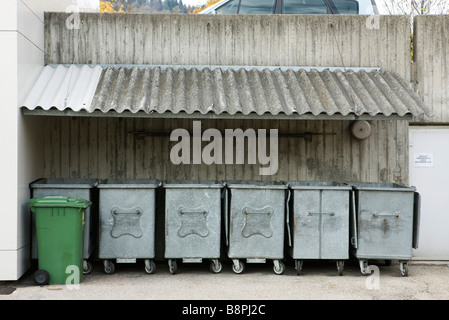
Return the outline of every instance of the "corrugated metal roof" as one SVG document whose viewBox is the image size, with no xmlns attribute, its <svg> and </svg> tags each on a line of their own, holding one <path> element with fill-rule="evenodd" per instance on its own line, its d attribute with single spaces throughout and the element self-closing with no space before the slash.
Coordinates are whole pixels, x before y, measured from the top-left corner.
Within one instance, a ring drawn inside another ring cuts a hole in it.
<svg viewBox="0 0 449 320">
<path fill-rule="evenodd" d="M 65 110 L 109 113 L 113 111 L 119 114 L 128 111 L 135 114 L 139 112 L 163 114 L 167 113 L 180 114 L 209 113 L 220 114 L 295 115 L 367 115 L 402 116 L 409 115 L 418 116 L 422 114 L 431 115 L 429 110 L 406 82 L 395 73 L 377 70 L 343 70 L 339 69 L 309 70 L 302 69 L 249 67 L 242 68 L 222 67 L 213 68 L 181 67 L 154 67 L 136 66 L 132 67 L 70 66 L 45 66 L 45 68 L 22 106 L 30 110 L 55 108 L 61 111 Z"/>
</svg>

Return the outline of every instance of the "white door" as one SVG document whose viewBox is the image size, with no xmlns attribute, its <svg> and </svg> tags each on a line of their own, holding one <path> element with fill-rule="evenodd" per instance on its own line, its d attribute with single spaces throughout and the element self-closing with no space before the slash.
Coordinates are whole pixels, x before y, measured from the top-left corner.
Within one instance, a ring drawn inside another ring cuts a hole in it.
<svg viewBox="0 0 449 320">
<path fill-rule="evenodd" d="M 421 210 L 419 246 L 414 252 L 414 260 L 449 260 L 449 127 L 412 127 L 410 129 L 410 184 L 416 187 L 421 196 Z"/>
</svg>

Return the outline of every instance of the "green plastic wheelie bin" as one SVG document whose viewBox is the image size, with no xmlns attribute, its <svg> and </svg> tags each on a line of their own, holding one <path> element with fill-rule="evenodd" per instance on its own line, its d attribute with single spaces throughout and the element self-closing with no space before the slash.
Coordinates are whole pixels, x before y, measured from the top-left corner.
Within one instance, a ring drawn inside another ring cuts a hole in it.
<svg viewBox="0 0 449 320">
<path fill-rule="evenodd" d="M 83 271 L 84 218 L 85 210 L 93 203 L 84 199 L 76 199 L 64 197 L 45 197 L 43 198 L 33 198 L 28 201 L 31 211 L 35 213 L 37 242 L 38 250 L 39 254 L 38 259 L 38 269 L 34 275 L 35 282 L 40 285 L 51 284 L 77 284 L 82 281 Z"/>
</svg>

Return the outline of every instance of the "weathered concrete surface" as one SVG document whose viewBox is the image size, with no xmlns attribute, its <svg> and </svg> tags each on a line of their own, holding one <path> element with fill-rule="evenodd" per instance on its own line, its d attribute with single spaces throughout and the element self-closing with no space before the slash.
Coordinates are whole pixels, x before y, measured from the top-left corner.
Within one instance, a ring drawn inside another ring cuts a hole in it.
<svg viewBox="0 0 449 320">
<path fill-rule="evenodd" d="M 239 275 L 232 273 L 230 264 L 224 264 L 223 271 L 219 274 L 209 273 L 208 262 L 201 265 L 178 263 L 178 272 L 175 276 L 170 274 L 166 263 L 158 263 L 156 273 L 152 275 L 145 274 L 142 264 L 118 265 L 113 275 L 104 275 L 101 264 L 96 264 L 93 272 L 84 278 L 78 289 L 68 288 L 64 285 L 36 286 L 33 281 L 32 272 L 28 272 L 20 281 L 0 283 L 0 300 L 81 300 L 127 300 L 134 299 L 157 300 L 298 300 L 308 299 L 319 300 L 431 300 L 449 300 L 449 268 L 447 264 L 431 265 L 409 263 L 409 277 L 401 277 L 398 263 L 393 261 L 391 267 L 379 263 L 378 289 L 376 289 L 375 275 L 367 276 L 361 275 L 357 262 L 351 262 L 345 264 L 344 276 L 338 277 L 334 262 L 314 262 L 304 263 L 303 275 L 297 276 L 292 264 L 288 263 L 286 271 L 283 275 L 274 275 L 271 262 L 266 264 L 246 264 L 245 272 Z"/>
<path fill-rule="evenodd" d="M 49 117 L 45 123 L 44 135 L 45 139 L 45 168 L 44 176 L 54 178 L 68 177 L 75 178 L 157 178 L 163 180 L 243 180 L 285 181 L 289 180 L 391 182 L 408 184 L 408 122 L 391 120 L 371 121 L 371 136 L 365 140 L 359 140 L 352 137 L 350 131 L 351 121 L 335 120 L 330 121 L 318 120 L 311 121 L 269 120 L 201 120 L 202 131 L 212 127 L 219 130 L 242 128 L 244 130 L 251 128 L 256 131 L 260 129 L 279 129 L 279 168 L 275 175 L 267 176 L 260 176 L 259 171 L 260 164 L 186 164 L 175 165 L 170 160 L 170 152 L 175 143 L 169 141 L 169 136 L 150 136 L 141 138 L 128 132 L 169 132 L 181 127 L 192 133 L 193 119 L 157 119 L 91 118 Z M 304 134 L 313 133 L 310 139 L 280 136 L 284 134 Z"/>
<path fill-rule="evenodd" d="M 193 65 L 307 66 L 324 67 L 379 67 L 385 70 L 397 72 L 406 81 L 410 81 L 410 22 L 408 16 L 378 16 L 378 23 L 372 24 L 371 17 L 350 15 L 199 15 L 165 14 L 81 14 L 82 26 L 78 29 L 66 29 L 66 21 L 70 14 L 64 13 L 45 13 L 45 63 L 113 64 Z"/>
<path fill-rule="evenodd" d="M 449 80 L 449 15 L 429 15 L 427 16 L 418 16 L 414 21 L 414 56 L 416 71 L 416 79 L 415 88 L 422 97 L 425 104 L 433 110 L 434 115 L 432 118 L 424 117 L 420 117 L 415 120 L 418 122 L 447 124 L 449 121 Z"/>
</svg>

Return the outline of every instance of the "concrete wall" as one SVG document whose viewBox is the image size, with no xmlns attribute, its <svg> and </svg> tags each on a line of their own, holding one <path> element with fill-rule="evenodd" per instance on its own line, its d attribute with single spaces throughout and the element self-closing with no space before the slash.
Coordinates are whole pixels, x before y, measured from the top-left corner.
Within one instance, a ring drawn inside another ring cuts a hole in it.
<svg viewBox="0 0 449 320">
<path fill-rule="evenodd" d="M 168 133 L 177 128 L 185 128 L 192 134 L 193 119 L 156 119 L 61 117 L 51 117 L 46 120 L 45 131 L 45 177 L 66 178 L 144 178 L 202 180 L 266 180 L 270 181 L 297 180 L 317 180 L 362 181 L 407 183 L 408 173 L 405 163 L 407 163 L 407 121 L 372 121 L 372 135 L 367 139 L 362 141 L 352 137 L 350 131 L 351 121 L 329 121 L 315 120 L 311 121 L 267 120 L 201 120 L 202 132 L 210 127 L 221 130 L 238 128 L 247 129 L 279 129 L 279 142 L 278 171 L 273 175 L 261 176 L 259 173 L 260 163 L 248 164 L 245 146 L 245 164 L 187 164 L 173 165 L 170 160 L 170 151 L 177 142 L 170 142 L 169 136 L 136 136 L 132 132 L 161 133 Z M 304 136 L 294 137 L 283 136 L 287 134 L 299 134 Z M 203 141 L 202 149 L 209 143 Z"/>
<path fill-rule="evenodd" d="M 429 118 L 419 118 L 414 121 L 418 123 L 435 124 L 449 124 L 449 15 L 432 16 L 417 16 L 414 23 L 414 44 L 415 50 L 414 57 L 416 68 L 416 77 L 415 88 L 424 101 L 433 111 L 435 117 Z"/>
<path fill-rule="evenodd" d="M 264 15 L 260 16 L 242 15 L 197 15 L 87 14 L 81 15 L 84 22 L 83 30 L 67 30 L 63 28 L 67 15 L 58 13 L 46 13 L 46 63 L 72 63 L 76 58 L 76 63 L 109 64 L 227 65 L 310 66 L 382 67 L 390 71 L 396 71 L 406 80 L 410 80 L 409 19 L 405 16 L 379 16 L 378 28 L 367 28 L 367 16 L 344 16 Z M 78 31 L 82 31 L 81 38 Z"/>
</svg>

